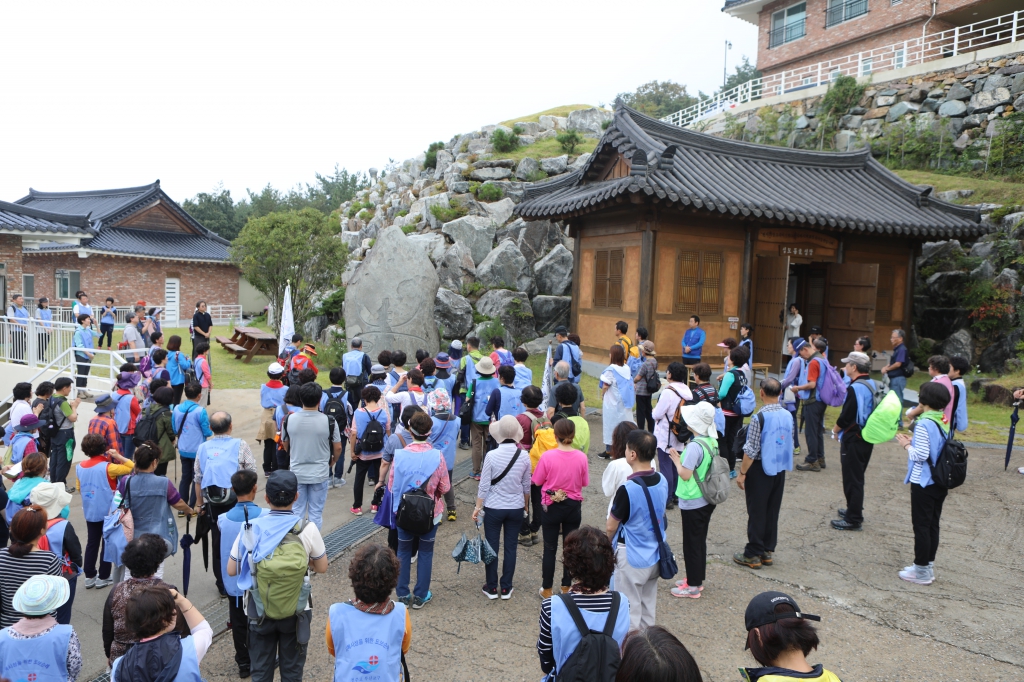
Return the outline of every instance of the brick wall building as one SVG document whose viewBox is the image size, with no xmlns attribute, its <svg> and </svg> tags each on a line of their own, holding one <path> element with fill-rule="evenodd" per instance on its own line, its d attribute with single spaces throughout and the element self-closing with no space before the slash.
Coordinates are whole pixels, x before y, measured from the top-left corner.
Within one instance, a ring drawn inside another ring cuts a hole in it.
<svg viewBox="0 0 1024 682">
<path fill-rule="evenodd" d="M 118 306 L 133 305 L 137 300 L 165 308 L 165 323 L 190 318 L 196 302 L 201 299 L 211 304 L 238 304 L 239 273 L 229 260 L 227 241 L 205 229 L 160 189 L 159 180 L 151 185 L 123 189 L 62 193 L 30 191 L 29 195 L 14 203 L 0 202 L 0 264 L 5 265 L 5 299 L 14 293 L 25 293 L 29 298 L 48 297 L 52 304 L 70 304 L 77 290 L 88 292 L 94 305 L 113 295 Z"/>
<path fill-rule="evenodd" d="M 1019 8 L 1019 3 L 1008 0 L 863 0 L 727 0 L 723 12 L 759 26 L 757 65 L 762 74 L 769 75 L 811 64 L 894 44 L 1005 14 Z"/>
</svg>

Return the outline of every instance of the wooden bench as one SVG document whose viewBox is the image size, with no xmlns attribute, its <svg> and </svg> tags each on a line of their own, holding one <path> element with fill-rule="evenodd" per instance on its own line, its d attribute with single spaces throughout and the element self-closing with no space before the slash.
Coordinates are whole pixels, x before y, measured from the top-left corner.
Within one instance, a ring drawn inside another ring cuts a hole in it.
<svg viewBox="0 0 1024 682">
<path fill-rule="evenodd" d="M 226 348 L 229 345 L 233 345 L 233 341 L 227 337 L 217 336 L 214 340 Z"/>
<path fill-rule="evenodd" d="M 240 358 L 248 352 L 247 348 L 229 342 L 223 344 L 226 351 L 234 353 L 236 360 Z"/>
</svg>

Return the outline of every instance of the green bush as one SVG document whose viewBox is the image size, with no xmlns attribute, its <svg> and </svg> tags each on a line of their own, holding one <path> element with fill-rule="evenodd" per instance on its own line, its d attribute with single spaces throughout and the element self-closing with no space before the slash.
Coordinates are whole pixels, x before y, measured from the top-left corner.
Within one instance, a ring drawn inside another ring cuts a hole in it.
<svg viewBox="0 0 1024 682">
<path fill-rule="evenodd" d="M 518 136 L 515 132 L 507 133 L 500 128 L 496 128 L 492 134 L 490 140 L 491 144 L 497 152 L 505 153 L 513 151 L 520 146 L 520 141 Z"/>
<path fill-rule="evenodd" d="M 607 130 L 607 128 L 611 125 L 612 121 L 612 119 L 608 119 L 604 121 L 603 121 L 601 125 L 602 130 Z"/>
<path fill-rule="evenodd" d="M 366 209 L 361 211 L 358 215 L 359 219 L 365 222 L 369 222 L 374 216 L 376 212 Z"/>
<path fill-rule="evenodd" d="M 321 301 L 313 315 L 322 315 L 332 319 L 336 319 L 342 314 L 345 297 L 345 288 L 343 287 L 334 291 Z"/>
<path fill-rule="evenodd" d="M 407 225 L 401 227 L 402 232 L 407 235 L 412 233 L 416 231 L 417 226 L 413 224 Z"/>
<path fill-rule="evenodd" d="M 541 181 L 547 179 L 548 175 L 545 171 L 538 169 L 529 174 L 526 179 L 530 182 L 536 182 Z"/>
<path fill-rule="evenodd" d="M 1003 206 L 992 211 L 990 218 L 991 224 L 996 225 L 1000 225 L 1004 217 L 1014 212 L 1016 207 L 1006 205 L 1008 206 Z"/>
<path fill-rule="evenodd" d="M 436 168 L 436 159 L 438 151 L 444 148 L 444 142 L 435 142 L 430 144 L 425 154 L 426 158 L 424 164 L 425 168 Z"/>
<path fill-rule="evenodd" d="M 520 135 L 524 133 L 524 129 L 520 126 L 515 124 L 512 128 L 513 133 L 516 135 Z"/>
<path fill-rule="evenodd" d="M 408 215 L 410 210 L 406 209 L 401 209 L 403 210 L 399 210 L 396 214 L 396 217 L 403 217 Z"/>
<path fill-rule="evenodd" d="M 485 202 L 491 202 L 500 200 L 504 195 L 503 190 L 497 185 L 488 183 L 480 186 L 476 193 L 478 199 Z"/>
<path fill-rule="evenodd" d="M 471 297 L 483 292 L 485 288 L 480 282 L 469 282 L 462 285 L 462 295 L 466 297 Z M 483 320 L 475 320 L 476 323 Z"/>
<path fill-rule="evenodd" d="M 482 330 L 479 338 L 488 340 L 496 336 L 500 336 L 507 339 L 506 331 L 500 321 L 495 319 L 489 321 L 487 325 Z M 508 341 L 511 342 L 510 338 Z"/>
<path fill-rule="evenodd" d="M 449 206 L 445 207 L 438 205 L 432 206 L 430 210 L 432 215 L 438 220 L 444 223 L 455 220 L 468 214 L 468 209 L 457 202 L 449 200 Z"/>
<path fill-rule="evenodd" d="M 365 202 L 354 202 L 347 212 L 347 218 L 354 218 L 360 211 L 374 208 L 373 202 L 367 201 Z"/>
<path fill-rule="evenodd" d="M 573 130 L 560 133 L 555 137 L 564 152 L 571 154 L 574 153 L 576 147 L 582 143 L 584 138 L 578 131 Z"/>
</svg>

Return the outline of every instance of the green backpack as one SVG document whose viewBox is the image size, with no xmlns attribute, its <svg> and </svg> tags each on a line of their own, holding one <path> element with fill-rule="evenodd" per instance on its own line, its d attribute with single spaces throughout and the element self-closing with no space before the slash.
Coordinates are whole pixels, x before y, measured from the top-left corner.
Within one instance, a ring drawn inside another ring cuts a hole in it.
<svg viewBox="0 0 1024 682">
<path fill-rule="evenodd" d="M 876 444 L 890 441 L 894 438 L 897 432 L 902 410 L 902 403 L 895 391 L 889 391 L 874 409 L 861 431 L 861 437 L 868 443 Z"/>
<path fill-rule="evenodd" d="M 249 591 L 251 599 L 249 616 L 261 621 L 264 617 L 276 620 L 282 620 L 302 613 L 307 605 L 311 588 L 308 578 L 308 566 L 309 558 L 299 537 L 308 522 L 302 520 L 287 534 L 272 554 L 256 564 L 253 574 L 257 589 Z"/>
</svg>

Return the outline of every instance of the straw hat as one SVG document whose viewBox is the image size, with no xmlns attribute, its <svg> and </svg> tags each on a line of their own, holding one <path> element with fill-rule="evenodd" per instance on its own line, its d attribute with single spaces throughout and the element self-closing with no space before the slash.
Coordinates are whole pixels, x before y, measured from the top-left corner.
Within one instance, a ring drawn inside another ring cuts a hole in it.
<svg viewBox="0 0 1024 682">
<path fill-rule="evenodd" d="M 523 440 L 524 434 L 522 426 L 514 416 L 506 415 L 499 420 L 491 423 L 489 427 L 489 433 L 498 444 L 510 439 L 519 442 Z"/>
<path fill-rule="evenodd" d="M 486 375 L 492 375 L 496 372 L 493 362 L 489 356 L 483 356 L 475 365 L 476 370 L 481 374 Z"/>
<path fill-rule="evenodd" d="M 13 610 L 28 616 L 42 616 L 50 613 L 66 603 L 70 597 L 70 587 L 66 578 L 60 576 L 42 575 L 36 575 L 25 581 L 17 590 L 12 601 Z"/>
</svg>

